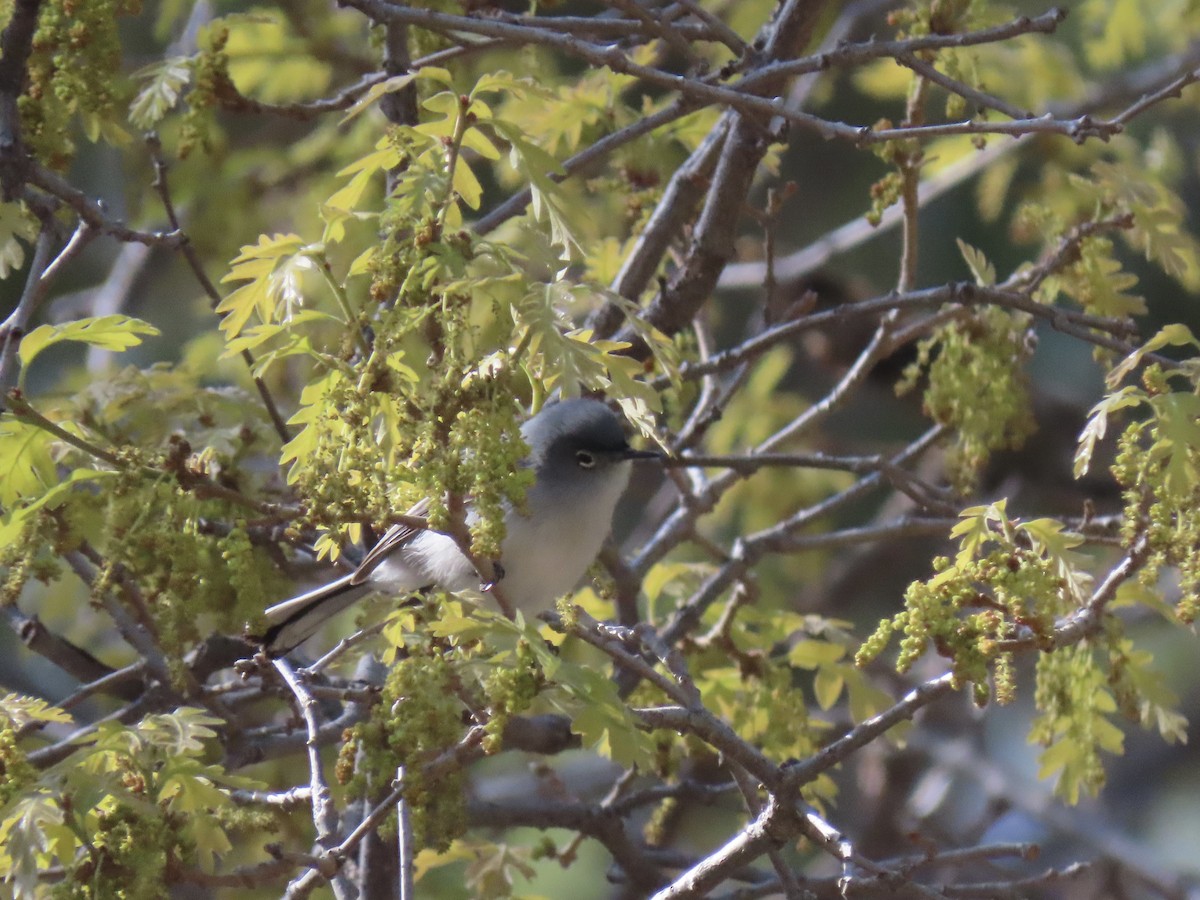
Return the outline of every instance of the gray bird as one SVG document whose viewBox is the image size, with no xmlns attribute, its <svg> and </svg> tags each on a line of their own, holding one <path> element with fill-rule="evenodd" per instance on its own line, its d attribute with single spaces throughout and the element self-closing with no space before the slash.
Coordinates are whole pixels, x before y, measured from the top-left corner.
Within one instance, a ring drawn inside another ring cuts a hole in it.
<svg viewBox="0 0 1200 900">
<path fill-rule="evenodd" d="M 557 598 L 574 588 L 598 553 L 610 529 L 613 512 L 629 480 L 632 459 L 662 458 L 658 452 L 631 449 L 618 416 L 599 400 L 570 399 L 547 406 L 525 423 L 520 432 L 531 450 L 525 464 L 533 468 L 536 479 L 527 491 L 524 511 L 509 510 L 498 568 L 505 597 L 514 605 L 531 611 L 549 608 Z M 394 525 L 353 572 L 326 585 L 270 607 L 265 613 L 269 627 L 261 642 L 270 653 L 284 653 L 311 636 L 326 621 L 374 590 L 401 596 L 437 587 L 452 592 L 479 589 L 479 575 L 451 537 L 439 532 Z M 421 504 L 413 512 L 422 515 Z"/>
</svg>

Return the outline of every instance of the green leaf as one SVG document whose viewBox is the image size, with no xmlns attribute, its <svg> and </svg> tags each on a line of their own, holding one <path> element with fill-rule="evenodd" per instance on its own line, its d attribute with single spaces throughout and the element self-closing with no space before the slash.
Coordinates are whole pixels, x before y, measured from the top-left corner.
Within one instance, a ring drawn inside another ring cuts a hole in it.
<svg viewBox="0 0 1200 900">
<path fill-rule="evenodd" d="M 17 203 L 0 203 L 0 280 L 5 279 L 23 266 L 25 257 L 24 242 L 30 242 L 35 238 L 38 229 L 35 221 L 23 204 Z"/>
<path fill-rule="evenodd" d="M 1070 552 L 1072 548 L 1079 546 L 1083 543 L 1083 536 L 1066 530 L 1066 526 L 1060 521 L 1049 518 L 1039 518 L 1017 524 L 1017 530 L 1025 532 L 1030 538 L 1036 551 L 1043 553 L 1047 556 L 1066 559 L 1077 555 Z"/>
<path fill-rule="evenodd" d="M 583 250 L 568 219 L 566 202 L 559 186 L 550 176 L 562 171 L 558 161 L 544 150 L 527 140 L 521 128 L 517 125 L 495 119 L 491 124 L 511 145 L 510 162 L 526 178 L 531 190 L 533 215 L 535 219 L 547 221 L 550 226 L 552 241 L 566 253 L 573 247 Z"/>
<path fill-rule="evenodd" d="M 0 506 L 10 508 L 20 500 L 41 493 L 58 481 L 50 451 L 55 439 L 52 435 L 32 424 L 23 422 L 7 414 L 0 414 Z"/>
<path fill-rule="evenodd" d="M 495 160 L 500 158 L 500 152 L 489 138 L 476 128 L 470 128 L 465 131 L 462 141 L 463 148 L 473 150 L 485 159 Z"/>
<path fill-rule="evenodd" d="M 259 279 L 237 288 L 219 304 L 216 311 L 224 315 L 220 326 L 230 339 L 239 335 L 252 314 L 257 310 L 264 324 L 271 324 L 273 306 L 269 299 L 266 279 Z"/>
<path fill-rule="evenodd" d="M 304 240 L 297 235 L 289 233 L 279 233 L 269 236 L 261 234 L 256 244 L 242 246 L 240 254 L 231 262 L 231 271 L 222 279 L 222 283 L 240 280 L 255 279 L 274 270 L 274 261 L 293 255 L 304 246 Z"/>
<path fill-rule="evenodd" d="M 193 839 L 200 867 L 203 871 L 212 872 L 215 868 L 215 861 L 229 853 L 233 847 L 225 830 L 218 819 L 209 815 L 197 815 L 188 818 L 187 830 Z"/>
<path fill-rule="evenodd" d="M 73 855 L 74 847 L 55 846 L 50 837 L 52 826 L 63 824 L 63 813 L 56 800 L 46 790 L 23 796 L 3 809 L 3 817 L 0 821 L 0 862 L 7 856 L 4 878 L 12 887 L 15 900 L 33 900 L 40 895 L 38 891 L 38 874 L 50 866 L 56 854 L 61 862 L 69 862 Z"/>
<path fill-rule="evenodd" d="M 237 337 L 252 314 L 257 313 L 262 324 L 272 324 L 278 316 L 289 319 L 303 302 L 300 280 L 302 272 L 314 270 L 316 263 L 302 251 L 309 249 L 297 234 L 276 234 L 271 236 L 262 235 L 256 244 L 242 246 L 240 255 L 232 261 L 230 272 L 222 278 L 222 283 L 245 280 L 250 283 L 241 286 L 219 303 L 215 310 L 224 316 L 220 327 L 230 339 Z"/>
<path fill-rule="evenodd" d="M 37 356 L 48 347 L 64 341 L 81 342 L 111 351 L 118 352 L 140 344 L 144 335 L 156 335 L 160 333 L 156 327 L 139 319 L 123 315 L 116 314 L 105 316 L 80 319 L 60 325 L 41 325 L 25 336 L 20 343 L 19 357 L 24 367 L 28 367 Z"/>
<path fill-rule="evenodd" d="M 648 736 L 635 722 L 608 675 L 602 669 L 563 663 L 556 674 L 556 681 L 574 702 L 562 706 L 572 720 L 572 730 L 580 734 L 584 745 L 625 766 L 638 765 L 646 768 L 653 765 L 653 749 Z"/>
<path fill-rule="evenodd" d="M 1079 445 L 1074 460 L 1073 472 L 1076 479 L 1080 478 L 1087 473 L 1097 444 L 1106 434 L 1109 415 L 1120 409 L 1137 405 L 1147 400 L 1144 392 L 1131 386 L 1127 386 L 1106 396 L 1092 408 L 1087 422 L 1079 437 Z"/>
<path fill-rule="evenodd" d="M 833 707 L 840 697 L 845 685 L 845 679 L 841 669 L 837 667 L 821 667 L 815 676 L 813 685 L 814 695 L 821 709 L 826 711 Z"/>
<path fill-rule="evenodd" d="M 335 212 L 344 214 L 356 209 L 378 171 L 370 168 L 363 168 L 353 174 L 349 181 L 340 189 L 328 198 L 322 208 L 328 221 Z"/>
<path fill-rule="evenodd" d="M 1175 606 L 1167 600 L 1160 591 L 1138 579 L 1121 582 L 1113 600 L 1109 605 L 1110 609 L 1143 605 L 1156 612 L 1166 621 L 1177 624 L 1179 620 Z"/>
<path fill-rule="evenodd" d="M 817 640 L 803 639 L 796 642 L 788 654 L 788 661 L 791 665 L 805 669 L 812 669 L 838 662 L 845 655 L 846 649 L 843 645 Z"/>
<path fill-rule="evenodd" d="M 428 629 L 430 634 L 440 638 L 455 638 L 454 643 L 461 645 L 469 643 L 491 635 L 494 630 L 491 624 L 487 623 L 476 617 L 468 615 L 447 615 L 443 614 L 436 621 L 429 624 Z"/>
<path fill-rule="evenodd" d="M 421 73 L 415 72 L 393 76 L 371 86 L 366 93 L 361 96 L 342 118 L 339 124 L 343 125 L 355 118 L 386 95 L 403 89 L 421 74 L 427 74 L 423 69 Z"/>
<path fill-rule="evenodd" d="M 1172 392 L 1151 398 L 1150 402 L 1157 415 L 1160 439 L 1150 448 L 1150 454 L 1154 457 L 1166 456 L 1166 482 L 1168 489 L 1180 496 L 1190 492 L 1200 478 L 1195 461 L 1195 450 L 1200 447 L 1200 398 L 1193 394 L 1180 392 Z"/>
<path fill-rule="evenodd" d="M 192 61 L 186 57 L 170 57 L 145 68 L 135 74 L 134 78 L 142 78 L 148 81 L 131 104 L 128 117 L 131 124 L 143 131 L 153 129 L 176 104 L 184 88 L 190 83 L 192 75 Z"/>
<path fill-rule="evenodd" d="M 1106 379 L 1108 386 L 1113 389 L 1118 384 L 1139 365 L 1146 354 L 1155 352 L 1166 346 L 1190 346 L 1200 351 L 1200 343 L 1187 326 L 1180 323 L 1173 323 L 1162 328 L 1143 345 L 1131 353 L 1110 371 Z"/>
<path fill-rule="evenodd" d="M 159 790 L 155 801 L 171 809 L 190 814 L 200 813 L 229 804 L 229 796 L 220 790 L 207 775 L 208 769 L 192 756 L 171 756 L 159 772 Z"/>
<path fill-rule="evenodd" d="M 454 189 L 470 209 L 479 209 L 483 192 L 482 186 L 466 161 L 458 157 L 455 165 L 452 184 Z"/>
<path fill-rule="evenodd" d="M 863 670 L 852 664 L 841 664 L 840 669 L 848 694 L 848 703 L 851 715 L 855 722 L 863 722 L 893 705 L 894 699 L 885 691 L 874 683 Z M 889 739 L 898 742 L 912 725 L 911 721 L 901 723 L 888 732 Z"/>
<path fill-rule="evenodd" d="M 98 470 L 86 468 L 79 468 L 71 471 L 70 475 L 58 484 L 51 487 L 34 500 L 20 507 L 14 514 L 14 519 L 18 514 L 24 518 L 37 510 L 44 508 L 55 509 L 62 505 L 72 488 L 81 483 L 95 481 L 115 477 L 118 473 L 112 470 Z"/>
<path fill-rule="evenodd" d="M 246 14 L 221 16 L 219 21 L 227 30 L 227 41 L 223 49 L 223 57 L 228 60 L 229 77 L 242 93 L 271 103 L 297 101 L 320 96 L 329 90 L 333 68 L 319 56 L 311 55 L 307 41 L 302 38 L 283 15 L 260 12 L 264 7 L 244 6 L 256 11 Z"/>
<path fill-rule="evenodd" d="M 1069 803 L 1074 804 L 1078 802 L 1080 787 L 1079 775 L 1085 761 L 1085 755 L 1077 743 L 1071 740 L 1064 739 L 1046 748 L 1039 756 L 1038 779 L 1048 779 L 1056 775 L 1060 778 L 1059 785 L 1063 788 L 1065 797 Z"/>
<path fill-rule="evenodd" d="M 337 172 L 338 177 L 365 172 L 372 173 L 397 167 L 402 162 L 402 155 L 389 138 L 382 138 L 375 146 L 374 151 L 354 161 Z"/>
<path fill-rule="evenodd" d="M 642 582 L 642 589 L 648 604 L 648 616 L 650 621 L 658 621 L 668 611 L 659 601 L 669 587 L 686 578 L 685 588 L 690 590 L 696 574 L 702 568 L 693 563 L 683 562 L 664 562 L 655 564 L 646 575 Z M 682 592 L 669 592 L 675 595 Z"/>
<path fill-rule="evenodd" d="M 172 713 L 148 716 L 136 725 L 137 732 L 146 737 L 149 742 L 164 749 L 171 755 L 193 755 L 201 753 L 204 749 L 203 741 L 217 736 L 217 732 L 210 727 L 224 724 L 222 720 L 213 716 L 203 709 L 192 707 L 180 707 Z"/>
<path fill-rule="evenodd" d="M 968 244 L 960 239 L 956 239 L 958 247 L 974 278 L 977 285 L 985 287 L 993 286 L 996 282 L 996 271 L 994 266 L 981 251 Z"/>
<path fill-rule="evenodd" d="M 18 727 L 23 726 L 31 722 L 41 722 L 65 724 L 71 724 L 73 720 L 70 714 L 40 698 L 32 697 L 14 693 L 10 693 L 0 697 L 0 716 L 5 718 Z"/>
<path fill-rule="evenodd" d="M 960 551 L 957 558 L 960 563 L 975 558 L 984 543 L 995 538 L 989 523 L 1006 520 L 1006 500 L 1002 499 L 988 506 L 976 506 L 964 510 L 959 514 L 962 520 L 951 529 L 950 537 L 960 539 Z"/>
<path fill-rule="evenodd" d="M 1076 263 L 1060 272 L 1061 289 L 1086 310 L 1097 315 L 1118 318 L 1143 315 L 1148 311 L 1144 298 L 1127 292 L 1139 283 L 1137 276 L 1124 270 L 1120 261 L 1110 255 L 1113 251 L 1112 242 L 1104 238 L 1094 237 L 1081 244 L 1080 257 Z"/>
</svg>

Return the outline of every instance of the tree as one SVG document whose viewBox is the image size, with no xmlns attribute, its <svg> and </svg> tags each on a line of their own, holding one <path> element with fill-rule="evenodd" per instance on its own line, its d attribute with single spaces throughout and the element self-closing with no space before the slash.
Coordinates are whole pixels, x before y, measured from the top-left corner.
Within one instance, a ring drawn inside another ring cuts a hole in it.
<svg viewBox="0 0 1200 900">
<path fill-rule="evenodd" d="M 986 0 L 505 4 L 295 0 L 259 5 L 12 0 L 0 44 L 0 271 L 10 310 L 0 327 L 0 603 L 11 632 L 0 705 L 0 872 L 15 897 L 160 897 L 186 886 L 198 896 L 506 896 L 517 894 L 612 896 L 1184 896 L 1168 847 L 1145 853 L 1172 794 L 1164 747 L 1187 738 L 1178 694 L 1194 690 L 1190 626 L 1200 606 L 1200 372 L 1187 303 L 1200 287 L 1200 246 L 1190 228 L 1200 13 L 1184 2 L 1150 15 L 1134 0 L 1083 0 L 1076 8 L 1017 11 Z M 522 415 L 580 391 L 605 396 L 670 457 L 662 475 L 644 472 L 589 583 L 541 617 L 474 597 L 378 598 L 282 659 L 255 652 L 262 609 L 333 573 L 396 521 L 447 531 L 486 569 L 498 551 L 505 505 L 521 502 Z M 1106 825 L 1093 797 L 1113 771 L 1123 827 Z M 1018 775 L 1026 737 L 1055 798 Z M 1140 771 L 1126 791 L 1119 758 L 1129 741 Z M 421 520 L 400 513 L 430 497 Z M 484 514 L 468 529 L 465 498 Z"/>
</svg>

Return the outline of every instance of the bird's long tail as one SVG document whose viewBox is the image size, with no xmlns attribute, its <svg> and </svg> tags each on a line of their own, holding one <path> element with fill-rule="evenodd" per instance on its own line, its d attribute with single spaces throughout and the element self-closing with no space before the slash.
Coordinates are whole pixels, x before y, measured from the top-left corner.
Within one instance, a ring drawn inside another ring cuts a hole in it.
<svg viewBox="0 0 1200 900">
<path fill-rule="evenodd" d="M 270 626 L 261 638 L 264 649 L 273 656 L 286 653 L 314 634 L 324 622 L 346 609 L 372 591 L 368 585 L 352 583 L 354 572 L 327 584 L 268 608 L 264 614 Z"/>
</svg>

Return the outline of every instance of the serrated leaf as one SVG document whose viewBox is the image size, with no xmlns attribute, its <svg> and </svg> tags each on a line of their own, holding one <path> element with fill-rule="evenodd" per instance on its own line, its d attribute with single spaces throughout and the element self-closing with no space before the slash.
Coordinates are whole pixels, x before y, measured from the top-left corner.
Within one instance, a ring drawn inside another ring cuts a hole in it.
<svg viewBox="0 0 1200 900">
<path fill-rule="evenodd" d="M 1191 346 L 1200 351 L 1200 343 L 1187 326 L 1180 323 L 1173 323 L 1162 328 L 1143 345 L 1131 353 L 1111 370 L 1106 379 L 1108 386 L 1114 388 L 1139 365 L 1146 354 L 1155 352 L 1166 346 Z"/>
<path fill-rule="evenodd" d="M 227 795 L 214 785 L 212 781 L 205 777 L 205 768 L 193 757 L 174 757 L 169 759 L 159 773 L 159 789 L 156 801 L 182 813 L 195 814 L 227 805 L 230 801 Z"/>
<path fill-rule="evenodd" d="M 1138 389 L 1128 386 L 1105 397 L 1092 408 L 1087 422 L 1079 437 L 1079 446 L 1075 454 L 1073 472 L 1076 479 L 1080 478 L 1087 473 L 1097 444 L 1106 435 L 1109 416 L 1116 411 L 1126 407 L 1135 406 L 1145 401 L 1145 394 Z"/>
<path fill-rule="evenodd" d="M 582 249 L 569 222 L 565 201 L 560 188 L 550 175 L 561 173 L 561 166 L 557 160 L 540 147 L 527 140 L 521 128 L 511 123 L 496 119 L 491 124 L 511 145 L 510 162 L 526 178 L 531 191 L 533 218 L 549 223 L 553 243 L 562 248 L 563 254 L 569 254 L 572 247 Z"/>
<path fill-rule="evenodd" d="M 270 324 L 270 313 L 271 305 L 268 298 L 266 278 L 260 278 L 236 289 L 217 306 L 216 311 L 224 316 L 220 326 L 230 340 L 238 336 L 253 313 L 257 310 L 264 324 Z"/>
<path fill-rule="evenodd" d="M 153 129 L 176 104 L 183 90 L 191 82 L 192 70 L 191 60 L 185 57 L 171 57 L 146 68 L 135 74 L 134 78 L 143 78 L 148 81 L 131 104 L 128 116 L 130 122 L 137 128 L 144 131 Z"/>
<path fill-rule="evenodd" d="M 1063 739 L 1049 746 L 1038 756 L 1039 768 L 1038 775 L 1039 779 L 1047 779 L 1061 772 L 1065 773 L 1080 762 L 1082 755 L 1078 746 L 1074 741 Z M 1069 796 L 1071 802 L 1075 802 L 1078 797 L 1078 787 Z"/>
<path fill-rule="evenodd" d="M 964 242 L 960 237 L 956 241 L 961 254 L 972 274 L 977 285 L 985 287 L 993 286 L 996 282 L 996 271 L 994 266 L 981 251 Z"/>
<path fill-rule="evenodd" d="M 326 200 L 324 207 L 344 213 L 357 209 L 364 194 L 372 182 L 377 170 L 369 168 L 363 168 L 353 174 L 348 182 Z"/>
<path fill-rule="evenodd" d="M 31 722 L 40 722 L 66 724 L 71 724 L 73 720 L 70 714 L 42 699 L 14 693 L 9 693 L 0 697 L 0 716 L 5 718 L 18 727 L 23 726 Z"/>
<path fill-rule="evenodd" d="M 977 556 L 982 545 L 987 541 L 994 538 L 989 524 L 1000 519 L 1005 520 L 1006 500 L 1002 499 L 988 506 L 976 506 L 963 510 L 960 514 L 961 521 L 952 528 L 950 535 L 951 539 L 960 539 L 960 551 L 956 557 L 960 563 L 972 559 Z"/>
<path fill-rule="evenodd" d="M 210 726 L 219 726 L 224 724 L 222 720 L 201 709 L 193 707 L 180 707 L 172 713 L 148 716 L 138 723 L 135 730 L 149 742 L 168 751 L 171 755 L 198 754 L 204 750 L 203 740 L 213 739 L 218 735 Z"/>
<path fill-rule="evenodd" d="M 265 271 L 270 271 L 270 266 L 264 269 L 253 267 L 243 268 L 244 265 L 257 260 L 273 260 L 292 255 L 304 246 L 304 241 L 300 236 L 290 233 L 277 233 L 273 235 L 260 235 L 257 243 L 241 246 L 239 255 L 231 262 L 231 272 L 222 278 L 222 283 L 259 277 Z"/>
<path fill-rule="evenodd" d="M 384 138 L 377 143 L 374 151 L 358 159 L 344 167 L 336 173 L 338 177 L 357 174 L 364 171 L 370 174 L 383 170 L 388 170 L 397 167 L 402 161 L 402 155 L 389 139 Z"/>
<path fill-rule="evenodd" d="M 66 341 L 80 342 L 115 352 L 119 352 L 141 343 L 142 337 L 161 334 L 156 327 L 139 319 L 123 315 L 115 314 L 106 316 L 85 318 L 59 325 L 41 325 L 25 336 L 20 343 L 18 354 L 23 366 L 27 368 L 41 352 L 54 344 Z"/>
<path fill-rule="evenodd" d="M 1097 315 L 1118 318 L 1126 318 L 1145 314 L 1147 310 L 1144 298 L 1127 292 L 1139 282 L 1137 276 L 1123 269 L 1120 261 L 1108 255 L 1112 250 L 1111 242 L 1102 238 L 1094 238 L 1082 244 L 1080 259 L 1073 265 L 1059 272 L 1059 287 L 1083 308 Z"/>
<path fill-rule="evenodd" d="M 12 886 L 14 898 L 34 900 L 38 895 L 38 873 L 49 867 L 53 858 L 51 840 L 48 833 L 51 825 L 62 825 L 63 813 L 56 800 L 43 790 L 20 797 L 3 809 L 3 816 L 0 820 L 0 848 L 10 861 L 3 879 Z M 72 858 L 74 847 L 68 853 L 64 847 L 55 847 L 60 860 L 66 862 Z"/>
<path fill-rule="evenodd" d="M 224 828 L 216 818 L 208 815 L 199 815 L 188 818 L 187 830 L 193 840 L 193 845 L 197 854 L 199 865 L 202 871 L 211 872 L 215 869 L 215 860 L 229 853 L 233 847 Z"/>
<path fill-rule="evenodd" d="M 222 282 L 248 281 L 217 304 L 216 311 L 224 316 L 220 326 L 229 340 L 237 337 L 252 314 L 257 313 L 262 325 L 272 324 L 278 316 L 286 319 L 294 315 L 304 300 L 299 281 L 302 273 L 315 269 L 315 262 L 302 251 L 324 249 L 317 245 L 307 248 L 301 238 L 294 234 L 277 234 L 270 236 L 262 235 L 256 244 L 242 246 L 239 256 L 232 261 L 230 272 L 222 278 Z"/>
<path fill-rule="evenodd" d="M 1052 557 L 1066 558 L 1077 555 L 1070 552 L 1073 548 L 1079 546 L 1084 542 L 1082 535 L 1067 530 L 1063 522 L 1049 518 L 1039 518 L 1017 524 L 1017 530 L 1025 532 L 1031 539 L 1036 550 Z"/>
<path fill-rule="evenodd" d="M 581 735 L 584 745 L 592 747 L 600 754 L 625 766 L 650 766 L 653 761 L 653 751 L 646 733 L 641 730 L 618 694 L 612 680 L 600 670 L 577 666 L 562 665 L 555 678 L 575 699 L 578 704 L 569 710 L 572 717 L 572 730 Z"/>
<path fill-rule="evenodd" d="M 476 617 L 465 615 L 456 616 L 452 615 L 441 615 L 436 622 L 429 623 L 428 630 L 433 636 L 444 638 L 457 638 L 456 643 L 463 644 L 483 638 L 490 634 L 493 630 L 490 626 Z"/>
</svg>

